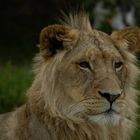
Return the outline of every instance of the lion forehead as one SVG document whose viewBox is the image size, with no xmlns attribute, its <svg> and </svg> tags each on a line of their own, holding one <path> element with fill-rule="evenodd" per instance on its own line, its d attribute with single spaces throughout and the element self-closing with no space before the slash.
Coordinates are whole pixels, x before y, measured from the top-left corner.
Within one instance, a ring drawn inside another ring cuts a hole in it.
<svg viewBox="0 0 140 140">
<path fill-rule="evenodd" d="M 78 42 L 71 52 L 73 53 L 73 57 L 71 58 L 77 57 L 77 56 L 81 58 L 85 58 L 85 59 L 87 58 L 92 60 L 93 58 L 93 60 L 97 58 L 97 59 L 101 57 L 102 57 L 102 59 L 113 57 L 121 57 L 121 55 L 122 55 L 118 49 L 116 44 L 115 43 L 110 37 L 110 36 L 104 33 L 96 31 L 94 34 L 94 32 L 90 33 L 85 33 L 85 32 L 80 34 L 79 36 L 79 40 Z"/>
</svg>

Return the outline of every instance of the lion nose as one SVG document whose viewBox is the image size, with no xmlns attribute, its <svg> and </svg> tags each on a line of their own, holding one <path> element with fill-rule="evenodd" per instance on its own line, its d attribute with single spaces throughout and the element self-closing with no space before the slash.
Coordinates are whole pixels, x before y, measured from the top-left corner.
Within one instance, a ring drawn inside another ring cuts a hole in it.
<svg viewBox="0 0 140 140">
<path fill-rule="evenodd" d="M 113 94 L 111 93 L 98 91 L 98 92 L 100 95 L 101 96 L 107 100 L 111 103 L 113 103 L 121 94 L 120 93 L 116 94 Z"/>
</svg>

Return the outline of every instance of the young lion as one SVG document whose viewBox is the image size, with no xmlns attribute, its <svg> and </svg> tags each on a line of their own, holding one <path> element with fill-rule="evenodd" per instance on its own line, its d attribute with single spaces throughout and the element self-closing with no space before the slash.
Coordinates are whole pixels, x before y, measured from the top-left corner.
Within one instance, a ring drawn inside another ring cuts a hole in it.
<svg viewBox="0 0 140 140">
<path fill-rule="evenodd" d="M 108 35 L 103 32 L 93 29 L 90 24 L 88 17 L 84 14 L 79 16 L 71 16 L 67 22 L 69 24 L 57 25 L 52 25 L 45 28 L 41 31 L 40 38 L 40 52 L 35 59 L 36 63 L 34 68 L 35 74 L 35 78 L 31 87 L 28 92 L 28 102 L 24 105 L 13 112 L 1 115 L 0 118 L 0 140 L 128 140 L 133 133 L 135 127 L 137 103 L 136 104 L 137 92 L 133 87 L 139 72 L 135 65 L 135 57 L 134 55 L 140 43 L 140 29 L 137 27 L 128 27 L 122 30 L 114 32 L 110 35 Z"/>
</svg>

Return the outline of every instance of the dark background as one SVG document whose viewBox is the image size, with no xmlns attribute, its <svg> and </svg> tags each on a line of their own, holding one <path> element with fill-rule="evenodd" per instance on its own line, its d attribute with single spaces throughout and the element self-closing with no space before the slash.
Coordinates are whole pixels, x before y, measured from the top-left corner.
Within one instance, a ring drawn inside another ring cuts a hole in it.
<svg viewBox="0 0 140 140">
<path fill-rule="evenodd" d="M 61 16 L 61 11 L 65 11 L 63 12 L 67 13 L 70 11 L 78 11 L 81 7 L 85 9 L 89 14 L 90 12 L 91 21 L 94 22 L 94 16 L 93 12 L 95 5 L 96 7 L 97 2 L 103 1 L 104 2 L 104 6 L 105 8 L 109 8 L 111 9 L 111 13 L 105 19 L 100 27 L 103 31 L 110 33 L 112 29 L 109 22 L 112 18 L 114 16 L 114 12 L 113 12 L 116 7 L 119 6 L 122 12 L 124 13 L 128 10 L 129 10 L 130 5 L 133 5 L 135 12 L 136 25 L 139 26 L 140 24 L 140 4 L 139 0 L 101 0 L 97 1 L 93 0 L 39 0 L 3 0 L 5 1 L 1 1 L 0 8 L 0 58 L 1 62 L 4 62 L 9 60 L 13 62 L 13 63 L 17 63 L 19 64 L 24 62 L 25 60 L 25 55 L 27 59 L 27 60 L 32 58 L 33 54 L 37 51 L 36 44 L 40 43 L 39 42 L 38 40 L 40 31 L 42 28 L 50 24 L 58 23 L 57 19 Z"/>
<path fill-rule="evenodd" d="M 3 0 L 5 1 L 1 1 L 0 8 L 0 56 L 1 62 L 10 60 L 11 61 L 18 63 L 23 63 L 25 55 L 29 60 L 37 49 L 35 46 L 39 43 L 38 38 L 39 38 L 39 34 L 42 28 L 50 24 L 57 23 L 58 23 L 58 18 L 61 12 L 59 11 L 69 11 L 66 9 L 77 9 L 78 5 L 82 5 L 83 2 L 79 0 L 70 0 L 68 1 L 62 0 L 13 0 Z"/>
</svg>

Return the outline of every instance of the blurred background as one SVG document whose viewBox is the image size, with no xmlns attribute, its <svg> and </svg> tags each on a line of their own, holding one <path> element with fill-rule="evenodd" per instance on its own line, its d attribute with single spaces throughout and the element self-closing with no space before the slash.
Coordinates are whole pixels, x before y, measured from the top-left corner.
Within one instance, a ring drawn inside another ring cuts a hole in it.
<svg viewBox="0 0 140 140">
<path fill-rule="evenodd" d="M 2 113 L 13 110 L 22 104 L 27 100 L 25 95 L 26 91 L 30 86 L 33 79 L 33 75 L 31 69 L 32 59 L 36 52 L 38 52 L 38 48 L 36 47 L 39 42 L 39 34 L 42 28 L 50 24 L 59 23 L 57 18 L 61 17 L 61 11 L 67 13 L 70 11 L 77 11 L 84 8 L 90 15 L 90 19 L 92 24 L 94 28 L 99 29 L 108 33 L 109 35 L 113 30 L 117 30 L 125 27 L 126 26 L 132 26 L 136 25 L 140 27 L 140 0 L 78 0 L 24 0 L 5 0 L 1 1 L 0 8 L 0 113 Z M 132 139 L 136 140 L 140 140 L 140 125 L 139 124 Z M 136 88 L 140 90 L 140 80 L 138 80 Z M 140 61 L 140 53 L 138 53 L 137 56 Z M 140 124 L 140 120 L 138 117 L 138 122 Z"/>
</svg>

